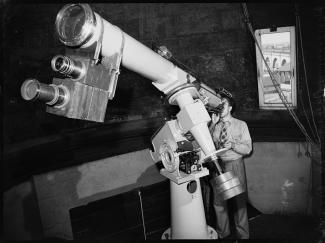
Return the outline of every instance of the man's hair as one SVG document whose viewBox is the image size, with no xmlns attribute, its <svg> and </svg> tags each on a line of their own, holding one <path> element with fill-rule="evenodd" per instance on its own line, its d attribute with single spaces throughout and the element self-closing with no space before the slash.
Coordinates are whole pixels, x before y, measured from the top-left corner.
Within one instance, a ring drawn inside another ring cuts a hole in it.
<svg viewBox="0 0 325 243">
<path fill-rule="evenodd" d="M 227 99 L 227 100 L 229 104 L 232 108 L 231 110 L 231 114 L 234 113 L 236 104 L 234 99 L 233 98 L 232 94 L 230 92 L 223 88 L 218 88 L 215 90 L 217 94 L 219 94 L 221 98 L 223 98 Z"/>
</svg>

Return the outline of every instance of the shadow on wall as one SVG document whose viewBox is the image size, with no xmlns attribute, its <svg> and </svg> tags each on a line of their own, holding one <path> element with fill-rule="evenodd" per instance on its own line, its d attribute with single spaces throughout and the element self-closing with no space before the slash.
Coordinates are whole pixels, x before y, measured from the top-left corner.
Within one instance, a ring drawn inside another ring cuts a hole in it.
<svg viewBox="0 0 325 243">
<path fill-rule="evenodd" d="M 164 180 L 166 180 L 168 179 L 161 175 L 161 178 L 157 177 L 157 171 L 159 174 L 160 169 L 164 167 L 163 166 L 161 162 L 158 162 L 150 166 L 141 174 L 137 180 L 136 185 L 139 187 L 141 187 L 156 183 L 160 182 Z"/>
<path fill-rule="evenodd" d="M 304 214 L 308 213 L 308 207 L 310 207 L 310 199 L 311 177 L 310 173 L 311 167 L 311 159 L 306 156 L 299 156 L 299 144 L 292 142 L 260 142 L 255 144 L 254 156 L 249 157 L 245 160 L 245 164 L 247 176 L 248 188 L 250 202 L 261 212 L 270 214 L 275 213 L 287 214 L 292 213 L 300 213 Z"/>
<path fill-rule="evenodd" d="M 146 169 L 137 179 L 135 183 L 123 186 L 107 191 L 98 192 L 89 196 L 82 198 L 80 198 L 77 194 L 77 200 L 80 200 L 81 204 L 85 204 L 86 203 L 104 198 L 106 198 L 127 192 L 132 190 L 150 185 L 166 180 L 166 178 L 161 175 L 159 175 L 159 171 L 161 167 L 159 163 L 154 164 L 154 163 Z"/>
<path fill-rule="evenodd" d="M 38 204 L 35 193 L 35 188 L 32 182 L 27 181 L 3 193 L 3 235 L 5 240 L 25 240 L 42 239 L 43 235 L 42 227 Z"/>
<path fill-rule="evenodd" d="M 26 231 L 30 232 L 31 238 L 32 239 L 41 239 L 43 233 L 40 214 L 39 213 L 39 208 L 37 200 L 35 193 L 35 186 L 33 182 L 32 184 L 32 189 L 31 193 L 26 196 L 23 200 L 23 212 L 25 220 L 24 223 L 24 227 Z"/>
<path fill-rule="evenodd" d="M 143 187 L 163 181 L 164 177 L 160 175 L 157 166 L 153 163 L 148 150 L 143 150 L 127 154 L 116 156 L 93 162 L 83 164 L 77 167 L 72 167 L 62 170 L 34 176 L 35 184 L 45 237 L 57 237 L 65 239 L 71 239 L 73 238 L 69 215 L 69 210 L 76 207 L 86 205 L 92 202 L 128 192 L 137 188 Z"/>
</svg>

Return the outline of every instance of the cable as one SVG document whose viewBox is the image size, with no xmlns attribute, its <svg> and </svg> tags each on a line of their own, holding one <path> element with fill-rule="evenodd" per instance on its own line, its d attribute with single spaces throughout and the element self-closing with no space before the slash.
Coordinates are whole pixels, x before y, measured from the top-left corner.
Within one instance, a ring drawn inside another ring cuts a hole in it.
<svg viewBox="0 0 325 243">
<path fill-rule="evenodd" d="M 308 117 L 307 112 L 306 112 L 304 104 L 300 90 L 298 88 L 298 93 L 299 99 L 303 109 L 304 114 L 307 120 L 309 128 L 312 133 L 314 139 L 315 138 L 316 140 L 316 135 L 315 135 L 309 120 Z M 297 61 L 296 64 L 296 78 L 297 88 L 300 87 L 300 76 L 299 61 Z M 298 42 L 295 46 L 297 59 L 299 60 L 299 53 Z M 296 33 L 296 38 L 298 41 L 297 31 Z M 297 14 L 297 11 L 294 12 Z M 297 23 L 297 20 L 296 21 Z"/>
<path fill-rule="evenodd" d="M 305 79 L 304 79 L 306 84 L 307 92 L 309 103 L 310 108 L 312 117 L 313 124 L 315 129 L 318 141 L 319 144 L 321 140 L 319 136 L 317 127 L 315 123 L 314 115 L 313 110 L 311 104 L 309 88 L 307 78 L 306 67 L 305 63 L 303 47 L 302 38 L 301 30 L 300 19 L 297 8 L 296 9 L 296 22 L 298 29 L 299 33 L 299 37 L 301 49 L 301 53 L 304 70 L 304 73 Z"/>
<path fill-rule="evenodd" d="M 199 76 L 197 72 L 186 65 L 180 61 L 175 58 L 176 57 L 171 56 L 170 59 L 172 59 L 173 63 L 175 62 L 178 66 L 182 66 L 187 72 L 193 76 L 195 76 L 198 81 L 200 79 L 198 78 Z M 163 50 L 158 46 L 156 46 L 157 50 L 159 50 L 163 52 L 165 50 Z M 169 60 L 168 58 L 167 60 Z"/>
<path fill-rule="evenodd" d="M 309 173 L 309 177 L 307 191 L 307 196 L 306 194 L 307 199 L 305 213 L 308 215 L 309 210 L 310 202 L 312 199 L 312 180 L 313 176 L 312 171 L 312 163 L 310 163 Z"/>
<path fill-rule="evenodd" d="M 181 61 L 178 60 L 172 56 L 171 58 L 178 64 L 184 67 L 188 72 L 194 76 L 198 77 L 199 76 L 197 72 L 181 62 Z"/>
<path fill-rule="evenodd" d="M 309 121 L 307 113 L 304 106 L 303 100 L 300 93 L 299 94 L 299 99 L 303 109 L 304 114 L 307 120 L 308 125 L 311 131 L 314 138 L 317 138 L 312 128 L 310 121 Z M 298 72 L 298 69 L 297 70 Z"/>
<path fill-rule="evenodd" d="M 145 223 L 143 209 L 142 201 L 141 192 L 142 191 L 138 190 L 138 195 L 139 195 L 141 210 L 142 220 L 143 228 L 144 238 L 146 241 L 146 232 Z"/>
<path fill-rule="evenodd" d="M 245 18 L 245 21 L 259 51 L 264 62 L 266 66 L 272 82 L 278 94 L 284 105 L 289 112 L 292 117 L 295 121 L 296 123 L 299 127 L 301 131 L 305 136 L 305 137 L 308 142 L 312 142 L 313 141 L 309 136 L 307 132 L 299 120 L 297 116 L 293 110 L 293 106 L 288 102 L 280 87 L 279 83 L 276 80 L 273 73 L 270 69 L 269 66 L 266 61 L 261 48 L 254 34 L 252 26 L 250 22 L 249 21 L 249 16 L 247 7 L 245 3 L 242 4 L 242 5 Z"/>
</svg>

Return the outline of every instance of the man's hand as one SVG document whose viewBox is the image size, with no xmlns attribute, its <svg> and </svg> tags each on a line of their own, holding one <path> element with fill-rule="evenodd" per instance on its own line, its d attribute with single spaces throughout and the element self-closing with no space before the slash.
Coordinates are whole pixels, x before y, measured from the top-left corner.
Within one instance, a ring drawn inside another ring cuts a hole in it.
<svg viewBox="0 0 325 243">
<path fill-rule="evenodd" d="M 209 125 L 209 130 L 211 134 L 213 134 L 215 127 L 215 126 L 218 122 L 220 120 L 220 116 L 219 114 L 217 115 L 214 113 L 212 113 L 211 118 L 211 123 Z"/>
<path fill-rule="evenodd" d="M 231 141 L 227 141 L 225 142 L 223 147 L 228 149 L 232 149 L 232 142 Z"/>
<path fill-rule="evenodd" d="M 220 115 L 218 114 L 213 113 L 211 118 L 212 120 L 212 124 L 216 124 L 219 120 L 220 119 Z"/>
</svg>

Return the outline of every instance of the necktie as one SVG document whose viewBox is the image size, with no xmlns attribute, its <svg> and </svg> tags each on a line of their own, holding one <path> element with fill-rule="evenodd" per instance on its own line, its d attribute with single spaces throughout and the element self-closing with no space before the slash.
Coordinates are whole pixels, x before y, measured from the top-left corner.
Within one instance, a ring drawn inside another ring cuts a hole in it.
<svg viewBox="0 0 325 243">
<path fill-rule="evenodd" d="M 225 122 L 223 122 L 222 128 L 220 133 L 219 140 L 219 149 L 223 148 L 225 143 L 227 140 L 227 129 L 229 125 L 229 122 L 227 121 Z"/>
</svg>

